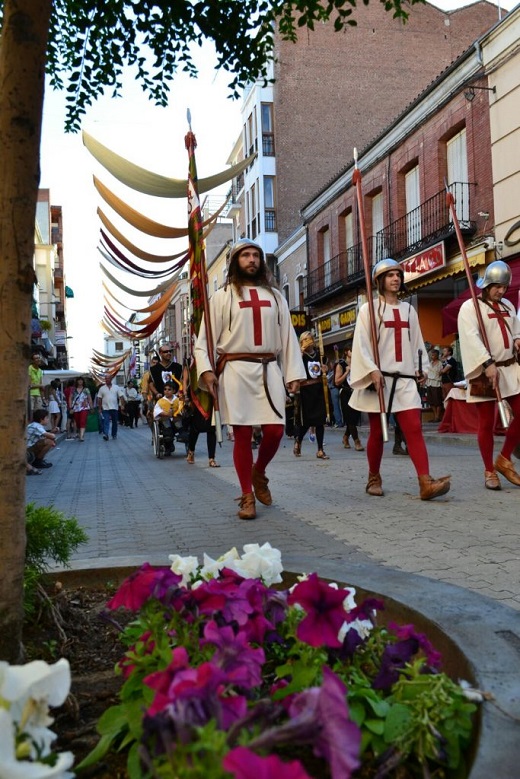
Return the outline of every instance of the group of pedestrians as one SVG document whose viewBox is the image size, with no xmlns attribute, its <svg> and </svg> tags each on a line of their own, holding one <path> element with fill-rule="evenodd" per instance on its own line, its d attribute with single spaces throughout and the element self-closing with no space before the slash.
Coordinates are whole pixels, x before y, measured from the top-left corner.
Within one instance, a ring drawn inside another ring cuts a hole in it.
<svg viewBox="0 0 520 779">
<path fill-rule="evenodd" d="M 209 300 L 213 343 L 209 344 L 204 320 L 194 349 L 199 381 L 219 403 L 222 422 L 233 426 L 234 440 L 233 460 L 242 492 L 238 514 L 242 520 L 256 517 L 256 503 L 272 504 L 266 469 L 277 451 L 284 430 L 286 393 L 295 397 L 295 431 L 294 454 L 300 457 L 303 438 L 311 426 L 315 430 L 318 459 L 326 460 L 323 436 L 327 413 L 328 367 L 317 351 L 313 335 L 305 331 L 298 341 L 290 323 L 287 303 L 271 283 L 262 248 L 247 239 L 231 248 L 227 283 Z M 375 290 L 372 313 L 367 302 L 359 310 L 351 352 L 335 366 L 335 385 L 343 390 L 342 415 L 346 427 L 343 445 L 363 450 L 357 429 L 360 413 L 368 414 L 369 434 L 366 448 L 368 464 L 367 495 L 378 497 L 384 496 L 381 468 L 386 414 L 393 416 L 417 476 L 420 500 L 430 500 L 449 493 L 451 476 L 432 477 L 422 429 L 422 403 L 420 391 L 427 384 L 436 420 L 442 411 L 442 394 L 447 394 L 456 380 L 456 364 L 450 346 L 445 348 L 442 362 L 436 349 L 428 356 L 415 308 L 400 298 L 406 293 L 403 268 L 390 257 L 375 264 L 371 277 Z M 514 447 L 520 442 L 520 367 L 515 356 L 520 348 L 520 325 L 513 307 L 502 299 L 511 275 L 506 263 L 492 263 L 481 282 L 481 304 L 489 308 L 486 325 L 493 333 L 491 355 L 484 349 L 478 328 L 470 321 L 473 303 L 463 304 L 459 328 L 464 372 L 468 379 L 484 371 L 493 386 L 500 383 L 513 415 L 500 455 L 492 462 L 494 402 L 468 396 L 469 402 L 479 402 L 479 445 L 485 464 L 485 487 L 499 490 L 498 472 L 515 485 L 520 482 L 510 458 Z M 254 462 L 251 446 L 252 431 L 255 425 L 261 425 L 262 439 Z M 218 367 L 214 370 L 212 357 L 216 358 Z M 378 340 L 373 344 L 373 326 Z"/>
<path fill-rule="evenodd" d="M 286 300 L 273 285 L 262 248 L 250 240 L 241 240 L 231 248 L 226 284 L 210 298 L 211 340 L 203 317 L 194 352 L 199 388 L 207 391 L 214 402 L 218 400 L 222 424 L 232 430 L 234 466 L 241 489 L 238 517 L 245 520 L 255 519 L 258 503 L 268 506 L 273 502 L 266 470 L 278 450 L 285 428 L 287 398 L 294 398 L 294 455 L 300 457 L 304 436 L 313 427 L 319 460 L 329 460 L 324 448 L 325 423 L 330 416 L 330 368 L 318 352 L 313 334 L 308 331 L 296 338 Z M 381 468 L 387 418 L 392 415 L 399 435 L 417 475 L 420 500 L 430 500 L 450 492 L 451 476 L 432 477 L 421 422 L 422 403 L 420 390 L 425 388 L 436 422 L 441 418 L 443 399 L 456 381 L 457 364 L 450 347 L 445 347 L 442 358 L 435 347 L 428 356 L 414 306 L 401 299 L 406 291 L 403 268 L 390 257 L 375 264 L 371 277 L 375 290 L 372 312 L 367 301 L 358 312 L 352 347 L 334 364 L 334 384 L 337 389 L 344 430 L 343 447 L 364 451 L 358 432 L 360 413 L 368 414 L 369 432 L 366 448 L 368 475 L 365 492 L 372 497 L 384 496 Z M 510 458 L 520 442 L 520 322 L 511 303 L 504 298 L 512 274 L 506 262 L 491 262 L 478 284 L 480 295 L 462 305 L 459 315 L 459 335 L 464 375 L 468 382 L 467 402 L 475 404 L 478 420 L 478 444 L 484 466 L 484 486 L 492 491 L 501 489 L 499 475 L 520 487 L 520 479 Z M 163 343 L 140 387 L 149 417 L 167 422 L 179 417 L 183 408 L 190 407 L 187 463 L 195 463 L 195 447 L 200 433 L 206 433 L 209 467 L 219 467 L 215 460 L 216 438 L 214 420 L 184 401 L 183 367 L 172 358 L 172 347 Z M 132 385 L 125 392 L 108 377 L 97 393 L 96 403 L 103 420 L 103 439 L 116 438 L 119 407 L 141 401 Z M 70 400 L 81 442 L 84 438 L 85 420 L 93 403 L 82 379 L 77 380 Z M 498 390 L 507 404 L 511 418 L 499 456 L 493 461 L 493 433 Z M 41 380 L 34 357 L 30 374 L 31 409 L 36 426 L 45 421 L 34 417 L 38 409 Z M 54 443 L 48 435 L 43 442 L 32 441 L 36 469 Z M 487 379 L 487 394 L 476 390 Z M 258 449 L 252 449 L 252 440 L 258 441 Z M 130 415 L 137 425 L 138 413 Z"/>
</svg>

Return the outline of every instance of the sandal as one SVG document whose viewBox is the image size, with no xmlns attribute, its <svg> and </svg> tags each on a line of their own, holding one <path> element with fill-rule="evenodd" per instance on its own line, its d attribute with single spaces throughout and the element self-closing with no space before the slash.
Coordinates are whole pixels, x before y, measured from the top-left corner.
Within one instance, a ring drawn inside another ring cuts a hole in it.
<svg viewBox="0 0 520 779">
<path fill-rule="evenodd" d="M 189 464 L 194 464 L 195 461 L 194 456 L 194 451 L 188 451 L 187 455 L 186 460 Z"/>
<path fill-rule="evenodd" d="M 302 456 L 301 455 L 301 445 L 299 441 L 295 439 L 293 450 L 293 454 L 298 457 Z"/>
<path fill-rule="evenodd" d="M 212 468 L 219 468 L 220 466 L 216 461 L 216 460 L 212 458 L 210 459 L 209 460 L 209 467 Z"/>
<path fill-rule="evenodd" d="M 316 455 L 317 458 L 327 460 L 331 458 L 327 455 L 325 453 L 323 450 L 319 450 Z"/>
</svg>

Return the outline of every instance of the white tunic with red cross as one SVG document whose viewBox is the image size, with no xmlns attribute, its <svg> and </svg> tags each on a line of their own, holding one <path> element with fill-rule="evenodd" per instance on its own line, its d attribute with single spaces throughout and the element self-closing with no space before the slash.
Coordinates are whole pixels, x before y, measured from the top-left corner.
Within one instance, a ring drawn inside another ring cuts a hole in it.
<svg viewBox="0 0 520 779">
<path fill-rule="evenodd" d="M 376 297 L 374 301 L 374 309 L 381 371 L 389 373 L 398 372 L 407 376 L 414 376 L 419 367 L 419 350 L 421 350 L 422 368 L 426 373 L 429 364 L 416 312 L 412 306 L 404 302 L 393 305 L 386 303 L 385 299 Z M 379 398 L 376 392 L 368 389 L 372 382 L 371 373 L 378 369 L 373 354 L 368 302 L 361 307 L 355 329 L 352 352 L 350 383 L 354 391 L 349 402 L 354 409 L 368 413 L 380 411 Z M 396 383 L 391 410 L 397 412 L 415 408 L 421 408 L 421 401 L 414 378 L 399 378 Z M 391 377 L 385 375 L 385 403 L 387 409 L 393 381 Z"/>
<path fill-rule="evenodd" d="M 490 348 L 490 355 L 483 343 L 477 321 L 477 317 L 472 299 L 465 301 L 461 306 L 458 317 L 458 327 L 464 374 L 468 380 L 477 376 L 482 372 L 482 364 L 491 357 L 497 362 L 505 362 L 513 356 L 513 341 L 520 338 L 520 324 L 514 308 L 510 301 L 504 299 L 497 305 L 491 307 L 477 298 Z M 498 367 L 501 397 L 506 398 L 520 393 L 520 367 L 516 362 L 509 366 Z M 471 396 L 467 392 L 466 399 L 468 403 L 489 401 L 493 399 Z"/>
<path fill-rule="evenodd" d="M 234 287 L 230 285 L 217 291 L 210 300 L 210 310 L 216 358 L 221 354 L 249 353 L 254 354 L 274 353 L 278 360 L 267 364 L 267 377 L 270 396 L 276 409 L 282 414 L 282 418 L 278 417 L 270 406 L 264 389 L 262 364 L 240 360 L 228 362 L 219 378 L 219 400 L 222 423 L 233 425 L 285 424 L 285 412 L 286 396 L 284 383 L 304 379 L 306 375 L 297 338 L 291 322 L 289 309 L 284 298 L 276 289 L 244 285 L 240 297 Z M 205 324 L 203 320 L 195 348 L 195 355 L 198 377 L 205 371 L 211 370 L 207 344 Z"/>
</svg>

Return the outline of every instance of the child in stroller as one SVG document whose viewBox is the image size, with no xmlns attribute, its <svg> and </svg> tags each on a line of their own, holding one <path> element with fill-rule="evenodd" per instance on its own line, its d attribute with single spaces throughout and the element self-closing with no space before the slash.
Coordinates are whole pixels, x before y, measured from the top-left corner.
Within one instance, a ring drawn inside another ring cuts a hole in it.
<svg viewBox="0 0 520 779">
<path fill-rule="evenodd" d="M 153 412 L 154 421 L 158 421 L 164 447 L 164 455 L 169 457 L 175 448 L 174 444 L 175 438 L 178 428 L 182 427 L 182 412 L 184 404 L 184 398 L 180 383 L 176 394 L 174 394 L 174 385 L 170 380 L 164 383 L 164 395 L 156 402 Z"/>
</svg>

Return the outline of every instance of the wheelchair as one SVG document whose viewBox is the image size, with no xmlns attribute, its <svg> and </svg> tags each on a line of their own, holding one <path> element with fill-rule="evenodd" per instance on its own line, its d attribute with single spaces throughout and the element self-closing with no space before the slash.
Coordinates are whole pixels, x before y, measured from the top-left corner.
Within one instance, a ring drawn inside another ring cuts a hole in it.
<svg viewBox="0 0 520 779">
<path fill-rule="evenodd" d="M 188 442 L 189 430 L 184 426 L 184 421 L 181 417 L 177 417 L 172 420 L 172 424 L 168 427 L 161 419 L 153 420 L 152 433 L 152 443 L 155 455 L 158 459 L 162 459 L 166 456 L 170 456 L 175 450 L 175 443 L 181 443 L 185 445 L 186 453 L 188 450 Z"/>
</svg>

